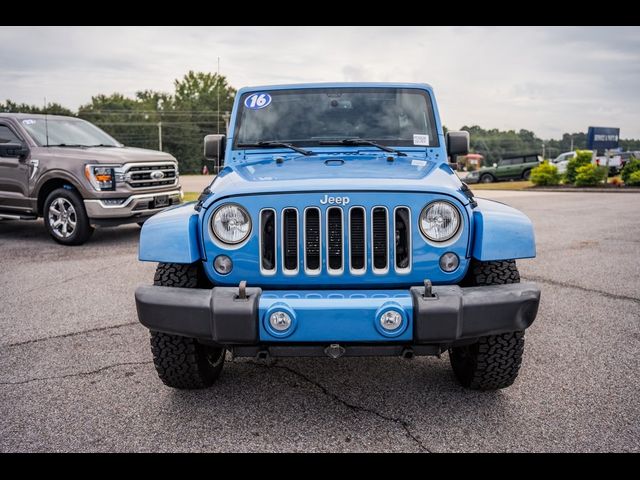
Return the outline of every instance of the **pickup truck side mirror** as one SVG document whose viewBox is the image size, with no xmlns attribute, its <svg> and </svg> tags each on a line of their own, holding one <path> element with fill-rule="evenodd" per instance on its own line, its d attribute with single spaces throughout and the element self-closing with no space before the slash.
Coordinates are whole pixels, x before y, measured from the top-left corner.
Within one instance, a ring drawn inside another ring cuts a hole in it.
<svg viewBox="0 0 640 480">
<path fill-rule="evenodd" d="M 215 173 L 217 174 L 223 165 L 224 155 L 226 144 L 226 139 L 225 135 L 217 134 L 206 135 L 204 139 L 204 156 L 206 160 L 215 162 L 216 169 Z"/>
<path fill-rule="evenodd" d="M 495 161 L 492 165 L 495 169 L 498 165 Z"/>
<path fill-rule="evenodd" d="M 24 145 L 20 143 L 0 143 L 0 157 L 16 157 L 20 158 L 25 157 L 29 154 L 29 149 Z"/>
<path fill-rule="evenodd" d="M 465 131 L 451 131 L 446 134 L 447 153 L 450 158 L 455 161 L 454 157 L 460 155 L 467 155 L 469 152 L 469 133 Z"/>
</svg>

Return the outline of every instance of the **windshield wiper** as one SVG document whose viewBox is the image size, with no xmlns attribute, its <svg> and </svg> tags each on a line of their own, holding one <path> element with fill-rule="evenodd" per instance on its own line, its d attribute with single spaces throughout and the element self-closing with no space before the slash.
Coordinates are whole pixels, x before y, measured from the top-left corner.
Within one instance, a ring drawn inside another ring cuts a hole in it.
<svg viewBox="0 0 640 480">
<path fill-rule="evenodd" d="M 306 156 L 315 155 L 315 152 L 309 151 L 293 145 L 289 143 L 276 141 L 259 141 L 261 142 L 249 143 L 241 143 L 236 146 L 241 147 L 252 147 L 275 148 L 282 147 L 291 149 Z"/>
<path fill-rule="evenodd" d="M 117 146 L 118 145 L 106 144 L 96 144 L 92 145 L 87 145 L 85 146 L 91 148 L 96 147 L 105 147 L 116 148 Z"/>
<path fill-rule="evenodd" d="M 58 144 L 48 144 L 44 146 L 47 147 L 63 147 L 70 148 L 87 147 L 86 145 L 76 144 L 69 144 L 62 143 Z"/>
<path fill-rule="evenodd" d="M 349 138 L 345 139 L 339 139 L 333 140 L 319 141 L 320 145 L 367 145 L 375 147 L 387 152 L 395 153 L 399 156 L 407 156 L 407 154 L 387 146 L 379 144 L 370 140 L 357 138 Z"/>
</svg>

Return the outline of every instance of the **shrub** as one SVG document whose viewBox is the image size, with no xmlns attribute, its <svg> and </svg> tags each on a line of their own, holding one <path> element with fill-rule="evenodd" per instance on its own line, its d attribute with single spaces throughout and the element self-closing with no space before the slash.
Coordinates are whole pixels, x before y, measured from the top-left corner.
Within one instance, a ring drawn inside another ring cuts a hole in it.
<svg viewBox="0 0 640 480">
<path fill-rule="evenodd" d="M 533 184 L 541 186 L 558 185 L 560 180 L 560 177 L 557 170 L 556 166 L 550 164 L 548 161 L 545 161 L 538 166 L 532 169 L 530 179 Z"/>
<path fill-rule="evenodd" d="M 625 165 L 621 173 L 622 180 L 627 184 L 628 184 L 630 176 L 634 173 L 640 170 L 640 160 L 632 157 Z"/>
<path fill-rule="evenodd" d="M 576 181 L 577 170 L 582 166 L 586 165 L 591 164 L 592 158 L 592 153 L 588 151 L 580 150 L 576 150 L 577 155 L 569 161 L 567 165 L 566 176 L 566 183 L 575 183 Z"/>
<path fill-rule="evenodd" d="M 477 169 L 476 165 L 472 163 L 468 163 L 467 166 L 467 171 L 470 172 L 475 171 Z"/>
<path fill-rule="evenodd" d="M 598 184 L 603 181 L 606 175 L 606 167 L 599 167 L 591 163 L 577 167 L 575 179 L 575 185 L 580 187 L 583 186 L 594 186 Z"/>
<path fill-rule="evenodd" d="M 631 186 L 640 186 L 640 170 L 638 170 L 633 172 L 628 176 L 628 180 L 625 183 L 626 185 Z"/>
</svg>

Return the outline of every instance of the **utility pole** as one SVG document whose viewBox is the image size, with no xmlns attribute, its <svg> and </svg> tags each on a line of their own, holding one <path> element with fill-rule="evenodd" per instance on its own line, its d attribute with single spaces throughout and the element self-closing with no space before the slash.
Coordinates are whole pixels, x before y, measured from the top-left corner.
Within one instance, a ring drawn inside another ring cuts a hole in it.
<svg viewBox="0 0 640 480">
<path fill-rule="evenodd" d="M 158 148 L 161 152 L 163 150 L 162 139 L 162 123 L 160 120 L 157 125 L 158 127 Z"/>
<path fill-rule="evenodd" d="M 570 151 L 573 151 L 574 149 L 574 140 L 572 135 L 570 136 L 571 142 Z"/>
<path fill-rule="evenodd" d="M 542 146 L 542 159 L 545 160 L 545 144 L 543 141 Z"/>
</svg>

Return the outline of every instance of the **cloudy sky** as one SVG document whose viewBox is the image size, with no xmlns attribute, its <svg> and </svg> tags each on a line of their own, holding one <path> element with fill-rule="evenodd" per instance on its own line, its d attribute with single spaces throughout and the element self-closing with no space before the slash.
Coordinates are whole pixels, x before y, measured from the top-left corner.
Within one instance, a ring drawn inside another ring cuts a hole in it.
<svg viewBox="0 0 640 480">
<path fill-rule="evenodd" d="M 174 79 L 191 70 L 215 71 L 218 56 L 221 60 L 221 71 L 235 87 L 262 84 L 319 81 L 401 81 L 430 83 L 435 89 L 444 123 L 452 129 L 467 124 L 478 124 L 486 128 L 531 129 L 544 138 L 557 138 L 564 132 L 583 131 L 590 125 L 621 127 L 622 138 L 640 138 L 640 28 L 600 27 L 188 27 L 4 27 L 0 29 L 0 100 L 42 104 L 43 97 L 75 109 L 97 93 L 119 92 L 130 95 L 144 88 L 172 92 Z"/>
</svg>

